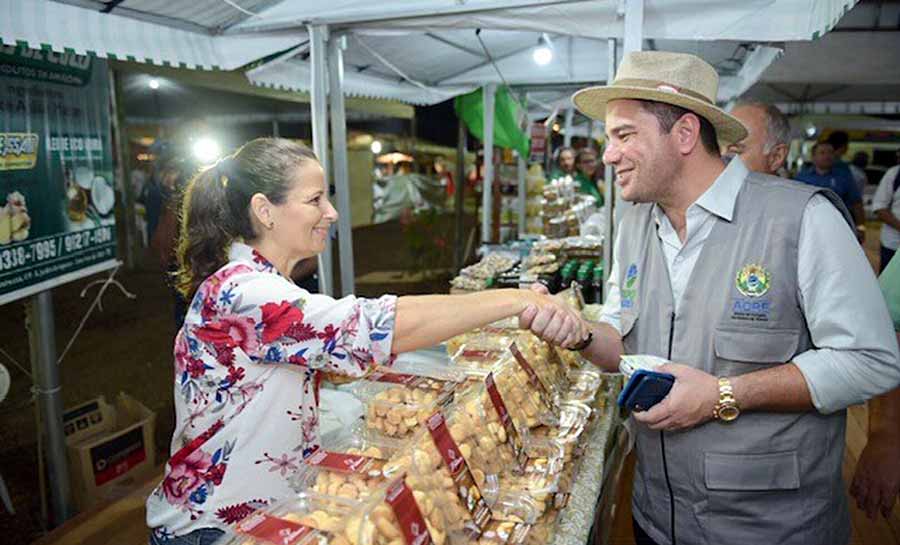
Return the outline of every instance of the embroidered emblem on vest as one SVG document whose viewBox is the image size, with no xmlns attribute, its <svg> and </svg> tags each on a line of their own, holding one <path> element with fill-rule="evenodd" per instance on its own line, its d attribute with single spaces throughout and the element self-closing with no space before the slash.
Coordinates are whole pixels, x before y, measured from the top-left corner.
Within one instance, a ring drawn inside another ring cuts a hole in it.
<svg viewBox="0 0 900 545">
<path fill-rule="evenodd" d="M 634 306 L 634 302 L 637 292 L 636 285 L 638 277 L 638 270 L 636 264 L 632 263 L 628 267 L 624 281 L 622 284 L 621 293 L 621 308 L 630 308 Z"/>
<path fill-rule="evenodd" d="M 768 292 L 770 283 L 770 274 L 762 265 L 748 264 L 741 269 L 737 274 L 736 281 L 736 285 L 739 292 L 746 297 L 760 297 Z"/>
</svg>

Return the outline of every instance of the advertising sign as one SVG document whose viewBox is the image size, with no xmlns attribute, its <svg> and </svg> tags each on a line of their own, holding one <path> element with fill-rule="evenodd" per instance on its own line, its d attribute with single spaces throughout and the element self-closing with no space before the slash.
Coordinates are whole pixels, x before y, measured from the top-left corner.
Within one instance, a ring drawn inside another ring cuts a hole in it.
<svg viewBox="0 0 900 545">
<path fill-rule="evenodd" d="M 33 49 L 18 45 L 0 45 L 0 305 L 112 267 L 116 265 L 115 194 L 109 104 L 109 79 L 105 61 L 93 57 Z"/>
</svg>

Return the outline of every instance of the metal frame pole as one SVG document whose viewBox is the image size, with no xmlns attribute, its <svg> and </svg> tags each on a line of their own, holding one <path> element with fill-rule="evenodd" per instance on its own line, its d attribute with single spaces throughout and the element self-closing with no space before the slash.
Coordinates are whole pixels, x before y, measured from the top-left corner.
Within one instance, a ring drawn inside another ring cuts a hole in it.
<svg viewBox="0 0 900 545">
<path fill-rule="evenodd" d="M 39 293 L 30 298 L 26 306 L 27 325 L 36 395 L 45 435 L 45 449 L 49 477 L 52 512 L 54 516 L 54 525 L 59 525 L 74 514 L 70 501 L 71 495 L 71 487 L 63 423 L 63 408 L 56 350 L 52 292 L 48 290 Z"/>
<path fill-rule="evenodd" d="M 327 179 L 329 179 L 329 158 L 327 108 L 327 43 L 328 27 L 324 25 L 309 25 L 311 74 L 311 113 L 313 144 L 313 148 L 323 168 Z M 333 296 L 332 256 L 332 245 L 330 236 L 326 241 L 325 249 L 318 257 L 318 270 L 319 290 L 322 294 Z"/>
<path fill-rule="evenodd" d="M 566 147 L 571 147 L 572 135 L 573 124 L 574 116 L 574 107 L 570 107 L 566 109 L 564 125 L 564 130 L 565 132 L 563 138 L 564 138 L 563 145 Z"/>
<path fill-rule="evenodd" d="M 624 36 L 623 53 L 628 53 L 642 50 L 643 40 L 644 4 L 644 0 L 625 0 L 624 15 Z"/>
<path fill-rule="evenodd" d="M 125 262 L 126 268 L 130 270 L 135 268 L 135 235 L 137 231 L 135 205 L 133 190 L 127 169 L 129 145 L 124 122 L 124 112 L 119 100 L 122 93 L 122 86 L 121 79 L 112 68 L 108 68 L 110 86 L 109 84 L 111 114 L 110 118 L 115 139 L 113 143 L 116 149 L 116 178 L 121 181 L 124 200 L 124 205 Z"/>
<path fill-rule="evenodd" d="M 484 114 L 484 175 L 482 193 L 482 243 L 491 243 L 492 225 L 492 210 L 493 202 L 492 195 L 494 176 L 493 154 L 494 132 L 494 120 L 496 84 L 491 83 L 483 86 Z"/>
<path fill-rule="evenodd" d="M 331 119 L 332 163 L 333 178 L 336 188 L 336 201 L 339 214 L 338 223 L 339 257 L 341 285 L 341 291 L 344 296 L 354 293 L 355 287 L 349 180 L 347 157 L 346 116 L 342 89 L 344 72 L 343 57 L 343 50 L 346 46 L 346 37 L 331 37 L 328 43 L 329 77 L 329 98 Z"/>
<path fill-rule="evenodd" d="M 460 118 L 458 121 L 458 134 L 456 158 L 456 183 L 454 199 L 454 205 L 456 218 L 455 233 L 455 258 L 454 265 L 457 272 L 462 268 L 466 256 L 463 255 L 465 246 L 464 219 L 464 200 L 466 183 L 465 162 L 465 153 L 467 146 L 467 130 L 464 121 Z"/>
<path fill-rule="evenodd" d="M 604 292 L 611 273 L 613 249 L 615 238 L 614 204 L 616 197 L 613 166 L 605 165 L 605 176 L 604 205 L 606 209 L 606 215 L 604 229 L 603 258 L 604 262 L 603 275 Z M 608 38 L 608 69 L 607 84 L 613 80 L 617 66 L 617 42 L 615 38 Z"/>
<path fill-rule="evenodd" d="M 526 234 L 527 229 L 526 216 L 527 184 L 526 185 L 527 162 L 526 158 L 519 152 L 517 152 L 518 157 L 517 166 L 517 180 L 518 184 L 517 201 L 518 223 L 518 234 L 519 238 Z M 523 128 L 526 132 L 529 130 L 528 109 L 528 98 L 527 93 L 523 93 L 521 97 L 521 101 L 524 112 Z"/>
</svg>

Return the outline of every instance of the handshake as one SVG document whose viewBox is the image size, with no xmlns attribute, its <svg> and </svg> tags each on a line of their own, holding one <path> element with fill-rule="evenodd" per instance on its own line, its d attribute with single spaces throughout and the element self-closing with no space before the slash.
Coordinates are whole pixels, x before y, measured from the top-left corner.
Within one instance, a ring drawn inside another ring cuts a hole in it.
<svg viewBox="0 0 900 545">
<path fill-rule="evenodd" d="M 582 350 L 588 346 L 592 337 L 590 326 L 582 318 L 579 311 L 571 307 L 559 297 L 551 296 L 544 285 L 535 282 L 529 290 L 521 290 L 525 307 L 518 315 L 520 328 L 529 330 L 545 341 L 573 350 Z"/>
</svg>

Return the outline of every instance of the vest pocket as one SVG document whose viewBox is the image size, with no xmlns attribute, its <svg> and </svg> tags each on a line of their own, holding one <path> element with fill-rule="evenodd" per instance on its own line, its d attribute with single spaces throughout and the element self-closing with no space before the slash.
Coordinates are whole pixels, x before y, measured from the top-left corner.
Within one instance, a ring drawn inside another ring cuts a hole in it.
<svg viewBox="0 0 900 545">
<path fill-rule="evenodd" d="M 719 327 L 715 329 L 714 344 L 716 358 L 740 362 L 755 363 L 766 363 L 775 364 L 788 362 L 795 354 L 799 345 L 800 335 L 800 329 L 764 329 Z"/>
<path fill-rule="evenodd" d="M 704 466 L 704 482 L 707 496 L 692 506 L 696 520 L 708 545 L 764 543 L 776 543 L 780 545 L 806 545 L 809 535 L 804 527 L 808 517 L 805 512 L 804 499 L 800 491 L 799 464 L 796 450 L 776 453 L 752 454 L 727 454 L 705 453 Z"/>
</svg>

